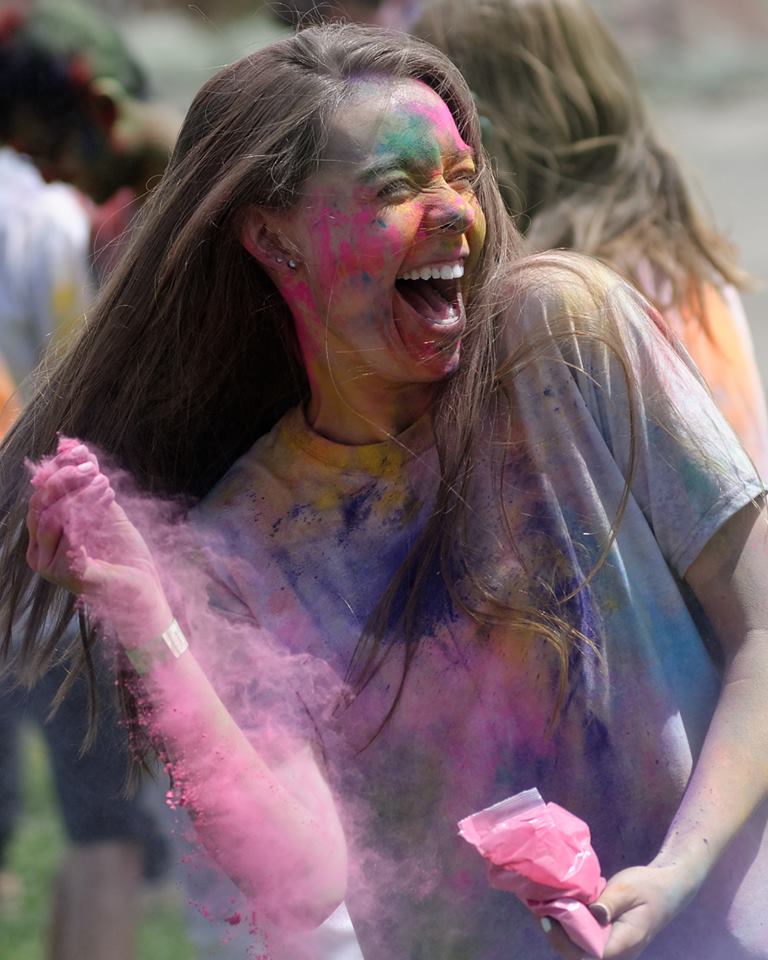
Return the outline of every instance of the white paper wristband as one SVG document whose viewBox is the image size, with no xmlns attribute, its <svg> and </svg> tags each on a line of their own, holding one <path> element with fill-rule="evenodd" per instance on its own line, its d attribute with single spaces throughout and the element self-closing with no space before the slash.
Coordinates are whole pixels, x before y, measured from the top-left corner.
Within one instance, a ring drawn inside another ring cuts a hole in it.
<svg viewBox="0 0 768 960">
<path fill-rule="evenodd" d="M 172 655 L 173 659 L 177 659 L 190 648 L 187 640 L 177 622 L 174 618 L 168 628 L 146 646 L 126 650 L 126 655 L 137 673 L 143 675 L 149 672 L 153 665 L 168 662 L 168 652 Z"/>
<path fill-rule="evenodd" d="M 175 658 L 180 657 L 189 647 L 188 642 L 177 622 L 174 617 L 171 622 L 170 626 L 160 635 L 160 639 L 164 642 Z"/>
</svg>

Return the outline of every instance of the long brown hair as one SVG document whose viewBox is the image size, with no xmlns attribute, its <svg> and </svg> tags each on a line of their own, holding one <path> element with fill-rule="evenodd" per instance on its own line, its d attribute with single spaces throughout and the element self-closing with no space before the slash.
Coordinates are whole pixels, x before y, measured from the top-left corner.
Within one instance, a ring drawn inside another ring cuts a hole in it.
<svg viewBox="0 0 768 960">
<path fill-rule="evenodd" d="M 289 408 L 308 399 L 308 386 L 296 347 L 290 313 L 269 279 L 238 242 L 238 222 L 246 205 L 285 210 L 298 201 L 302 186 L 322 157 L 329 117 L 343 104 L 351 79 L 369 74 L 420 80 L 436 90 L 450 108 L 461 134 L 478 155 L 477 195 L 487 220 L 487 240 L 465 295 L 467 326 L 459 372 L 444 384 L 433 414 L 441 471 L 436 509 L 421 539 L 372 614 L 350 668 L 353 684 L 361 688 L 377 668 L 394 624 L 398 626 L 405 652 L 403 682 L 419 643 L 419 603 L 434 587 L 452 592 L 450 565 L 461 551 L 473 451 L 490 406 L 498 400 L 501 300 L 495 295 L 496 282 L 521 255 L 521 245 L 484 157 L 473 97 L 455 66 L 430 45 L 385 30 L 333 24 L 310 28 L 223 69 L 204 86 L 192 104 L 165 176 L 144 207 L 141 223 L 126 254 L 75 341 L 59 356 L 49 358 L 38 376 L 37 392 L 5 443 L 0 460 L 0 512 L 4 532 L 0 574 L 5 649 L 9 649 L 13 624 L 26 612 L 16 664 L 32 676 L 49 664 L 73 610 L 73 598 L 33 575 L 25 563 L 26 457 L 35 459 L 53 451 L 58 431 L 92 442 L 122 466 L 149 493 L 194 500 L 206 494 L 231 464 Z M 564 678 L 579 632 L 559 611 L 563 596 L 553 596 L 550 605 L 513 604 L 496 597 L 498 616 L 539 636 L 554 647 Z M 87 630 L 69 651 L 87 665 L 92 637 Z"/>
<path fill-rule="evenodd" d="M 463 137 L 479 154 L 477 193 L 488 223 L 488 238 L 476 271 L 473 289 L 483 286 L 495 268 L 518 254 L 518 240 L 483 157 L 477 120 L 470 93 L 456 68 L 433 47 L 393 32 L 351 25 L 333 24 L 309 28 L 224 68 L 203 86 L 190 108 L 165 175 L 147 201 L 130 247 L 75 339 L 61 355 L 49 357 L 37 375 L 36 393 L 4 443 L 0 465 L 0 513 L 4 531 L 0 576 L 5 648 L 10 646 L 12 624 L 26 610 L 19 660 L 36 673 L 52 660 L 55 645 L 72 614 L 73 599 L 32 574 L 24 561 L 25 457 L 35 459 L 53 451 L 58 431 L 92 442 L 132 474 L 140 487 L 154 494 L 194 499 L 204 495 L 231 464 L 289 408 L 307 399 L 308 386 L 295 344 L 290 313 L 269 279 L 238 242 L 240 211 L 251 205 L 274 209 L 289 209 L 322 156 L 328 120 L 344 101 L 352 79 L 366 74 L 421 80 L 437 91 L 451 109 Z M 469 396 L 472 409 L 481 401 L 493 352 L 492 324 L 474 315 L 473 290 L 468 290 L 467 307 L 471 320 L 461 372 L 446 389 L 447 396 Z M 466 444 L 469 424 L 452 436 L 448 445 Z"/>
<path fill-rule="evenodd" d="M 702 284 L 721 278 L 742 287 L 747 277 L 737 266 L 731 246 L 707 221 L 695 203 L 678 160 L 658 139 L 632 68 L 587 0 L 431 0 L 413 32 L 442 49 L 461 69 L 474 95 L 483 124 L 483 140 L 495 162 L 503 198 L 533 250 L 566 248 L 602 258 L 643 288 L 637 273 L 638 262 L 645 260 L 672 282 L 672 303 L 658 304 L 664 308 L 685 303 L 693 294 L 703 307 Z"/>
</svg>

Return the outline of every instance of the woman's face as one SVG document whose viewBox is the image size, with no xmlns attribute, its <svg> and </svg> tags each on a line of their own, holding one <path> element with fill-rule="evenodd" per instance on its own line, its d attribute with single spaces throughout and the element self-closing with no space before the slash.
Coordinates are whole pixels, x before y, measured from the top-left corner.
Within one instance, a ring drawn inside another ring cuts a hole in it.
<svg viewBox="0 0 768 960">
<path fill-rule="evenodd" d="M 477 258 L 484 239 L 484 218 L 473 190 L 475 164 L 471 150 L 462 139 L 448 107 L 435 92 L 421 82 L 362 79 L 332 122 L 328 146 L 319 170 L 305 185 L 302 198 L 290 212 L 279 215 L 271 225 L 280 245 L 298 266 L 270 271 L 292 311 L 312 390 L 339 391 L 350 401 L 359 391 L 396 394 L 398 386 L 434 385 L 457 369 L 466 320 L 461 297 L 462 278 Z"/>
</svg>

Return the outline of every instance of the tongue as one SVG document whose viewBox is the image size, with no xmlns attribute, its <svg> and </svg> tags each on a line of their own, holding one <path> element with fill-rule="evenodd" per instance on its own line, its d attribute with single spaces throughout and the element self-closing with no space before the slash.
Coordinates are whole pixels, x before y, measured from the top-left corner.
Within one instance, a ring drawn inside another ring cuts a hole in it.
<svg viewBox="0 0 768 960">
<path fill-rule="evenodd" d="M 396 287 L 399 294 L 418 314 L 436 322 L 447 322 L 455 317 L 454 307 L 446 301 L 429 281 L 421 280 L 415 281 L 398 281 Z"/>
</svg>

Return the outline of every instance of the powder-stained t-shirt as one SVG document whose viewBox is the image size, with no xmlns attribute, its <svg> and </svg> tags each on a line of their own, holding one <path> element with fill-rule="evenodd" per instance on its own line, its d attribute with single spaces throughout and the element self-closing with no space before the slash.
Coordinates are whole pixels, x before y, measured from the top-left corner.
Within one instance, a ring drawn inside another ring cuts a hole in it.
<svg viewBox="0 0 768 960">
<path fill-rule="evenodd" d="M 403 644 L 393 635 L 383 667 L 337 718 L 343 746 L 335 741 L 328 763 L 355 850 L 347 900 L 366 960 L 549 960 L 554 956 L 536 922 L 512 896 L 489 888 L 481 859 L 456 833 L 458 819 L 530 786 L 587 821 L 606 876 L 654 857 L 685 788 L 716 703 L 720 683 L 715 648 L 682 581 L 686 571 L 719 526 L 761 494 L 760 480 L 697 376 L 677 354 L 643 300 L 609 272 L 577 257 L 560 257 L 577 272 L 535 257 L 520 272 L 525 290 L 508 308 L 508 347 L 515 361 L 504 379 L 508 401 L 487 423 L 471 477 L 467 550 L 477 580 L 514 599 L 573 594 L 559 609 L 589 641 L 572 654 L 566 695 L 554 715 L 561 672 L 551 647 L 526 630 L 480 624 L 449 596 L 436 569 L 422 590 L 423 636 L 392 718 L 379 730 L 401 677 Z M 216 602 L 258 624 L 292 652 L 322 657 L 343 677 L 372 609 L 433 512 L 440 467 L 428 416 L 391 441 L 365 446 L 343 446 L 317 435 L 294 408 L 238 462 L 195 512 L 197 525 L 218 537 Z M 768 956 L 768 852 L 758 816 L 736 839 L 696 899 L 642 954 L 651 960 L 742 960 Z M 605 339 L 576 336 L 586 316 L 624 346 L 625 364 Z M 615 539 L 609 539 L 629 476 L 631 489 Z M 570 318 L 565 337 L 548 336 L 562 317 Z M 602 556 L 599 572 L 580 590 L 575 590 Z"/>
</svg>

